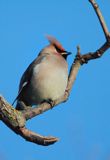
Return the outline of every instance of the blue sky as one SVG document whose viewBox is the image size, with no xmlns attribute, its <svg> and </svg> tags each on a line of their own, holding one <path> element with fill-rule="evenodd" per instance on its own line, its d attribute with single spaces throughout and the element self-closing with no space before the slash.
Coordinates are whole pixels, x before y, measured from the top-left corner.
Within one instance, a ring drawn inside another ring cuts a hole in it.
<svg viewBox="0 0 110 160">
<path fill-rule="evenodd" d="M 27 127 L 30 129 L 43 135 L 52 135 L 60 138 L 60 141 L 53 145 L 48 147 L 43 147 L 27 142 L 19 136 L 14 133 L 1 122 L 0 123 L 0 160 L 68 160 L 109 160 L 110 152 L 110 50 L 108 50 L 101 59 L 95 60 L 90 62 L 86 65 L 82 66 L 80 70 L 68 101 L 64 104 L 62 104 L 55 108 L 27 122 Z M 72 0 L 62 0 L 58 1 L 46 0 L 47 1 L 39 0 L 0 0 L 0 60 L 1 58 L 0 67 L 0 92 L 11 104 L 17 94 L 20 77 L 26 68 L 32 61 L 43 47 L 49 43 L 44 36 L 48 34 L 55 36 L 62 44 L 66 49 L 73 52 L 72 56 L 68 58 L 69 68 L 76 53 L 76 47 L 79 43 L 81 47 L 81 52 L 86 53 L 90 51 L 94 51 L 105 42 L 105 38 L 93 9 L 88 1 Z M 110 2 L 109 0 L 103 1 L 97 0 L 110 31 L 110 14 L 109 10 Z"/>
</svg>

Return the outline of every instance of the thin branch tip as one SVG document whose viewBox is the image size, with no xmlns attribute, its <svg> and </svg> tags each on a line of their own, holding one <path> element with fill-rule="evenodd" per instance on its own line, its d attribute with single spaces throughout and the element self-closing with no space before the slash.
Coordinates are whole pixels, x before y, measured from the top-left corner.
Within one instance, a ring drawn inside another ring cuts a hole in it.
<svg viewBox="0 0 110 160">
<path fill-rule="evenodd" d="M 96 3 L 95 0 L 89 0 L 89 2 L 95 4 Z"/>
<path fill-rule="evenodd" d="M 81 50 L 79 44 L 77 47 L 77 55 L 81 55 L 80 50 Z"/>
</svg>

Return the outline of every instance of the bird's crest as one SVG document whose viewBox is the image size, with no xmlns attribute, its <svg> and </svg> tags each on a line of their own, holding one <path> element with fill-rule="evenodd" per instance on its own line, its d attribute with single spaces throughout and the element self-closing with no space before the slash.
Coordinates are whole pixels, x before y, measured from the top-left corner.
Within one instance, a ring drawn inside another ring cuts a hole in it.
<svg viewBox="0 0 110 160">
<path fill-rule="evenodd" d="M 57 39 L 49 35 L 46 35 L 46 37 L 50 43 L 51 44 L 52 44 L 60 50 L 62 51 L 66 51 L 65 50 L 62 46 L 59 41 L 55 40 Z"/>
</svg>

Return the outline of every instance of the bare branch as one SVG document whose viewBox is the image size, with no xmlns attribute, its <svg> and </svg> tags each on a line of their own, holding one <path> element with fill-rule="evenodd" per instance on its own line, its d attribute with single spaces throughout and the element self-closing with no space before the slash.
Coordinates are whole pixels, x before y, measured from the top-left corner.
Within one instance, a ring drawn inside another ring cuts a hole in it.
<svg viewBox="0 0 110 160">
<path fill-rule="evenodd" d="M 25 119 L 23 115 L 20 111 L 18 111 L 11 106 L 10 104 L 5 101 L 3 97 L 0 96 L 0 119 L 11 129 L 17 134 L 18 134 L 28 141 L 41 145 L 48 146 L 46 145 L 50 145 L 58 141 L 58 138 L 52 137 L 51 136 L 49 137 L 42 136 L 38 134 L 28 130 L 28 129 L 25 128 Z"/>
<path fill-rule="evenodd" d="M 91 60 L 96 59 L 101 57 L 105 52 L 106 51 L 110 48 L 110 34 L 108 30 L 107 26 L 100 10 L 96 2 L 94 1 L 96 0 L 89 0 L 89 1 L 92 5 L 95 11 L 101 25 L 106 39 L 106 41 L 99 49 L 94 52 L 90 52 L 79 57 L 76 59 L 80 59 L 81 64 L 87 63 L 90 59 Z"/>
<path fill-rule="evenodd" d="M 58 141 L 58 138 L 53 137 L 51 136 L 47 136 L 49 137 L 42 136 L 29 130 L 24 127 L 21 128 L 20 127 L 18 131 L 19 135 L 20 135 L 25 139 L 30 142 L 34 142 L 33 143 L 45 146 L 51 145 Z"/>
<path fill-rule="evenodd" d="M 94 52 L 90 52 L 81 56 L 80 59 L 81 64 L 87 63 L 90 59 L 91 60 L 96 59 L 101 57 L 105 52 L 106 51 L 110 48 L 110 45 L 108 41 L 106 43 L 97 50 Z"/>
<path fill-rule="evenodd" d="M 89 0 L 89 1 L 92 5 L 96 13 L 98 18 L 101 25 L 106 38 L 107 41 L 108 39 L 108 38 L 110 35 L 106 24 L 101 12 L 99 8 L 97 2 L 96 4 L 95 0 Z"/>
</svg>

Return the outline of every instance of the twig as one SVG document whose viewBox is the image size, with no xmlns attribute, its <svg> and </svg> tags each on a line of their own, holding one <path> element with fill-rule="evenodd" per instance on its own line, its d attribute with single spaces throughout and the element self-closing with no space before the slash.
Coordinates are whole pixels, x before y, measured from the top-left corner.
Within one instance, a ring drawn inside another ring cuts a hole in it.
<svg viewBox="0 0 110 160">
<path fill-rule="evenodd" d="M 80 59 L 81 64 L 87 63 L 90 59 L 91 60 L 96 59 L 101 57 L 105 52 L 107 50 L 110 48 L 110 34 L 108 30 L 107 26 L 100 10 L 96 2 L 94 1 L 96 0 L 89 0 L 89 1 L 92 5 L 96 13 L 102 28 L 106 39 L 106 41 L 99 49 L 94 52 L 90 52 L 81 56 Z"/>
<path fill-rule="evenodd" d="M 47 136 L 49 137 L 42 136 L 29 130 L 24 127 L 23 128 L 19 128 L 19 132 L 18 130 L 19 135 L 20 135 L 25 139 L 30 142 L 34 142 L 33 143 L 45 146 L 51 145 L 58 141 L 58 138 L 53 137 L 51 136 Z"/>
<path fill-rule="evenodd" d="M 89 1 L 92 5 L 96 13 L 98 18 L 101 25 L 107 41 L 108 39 L 109 36 L 110 38 L 110 35 L 106 24 L 101 12 L 99 8 L 97 2 L 96 4 L 95 0 L 89 0 Z"/>
<path fill-rule="evenodd" d="M 100 58 L 105 52 L 106 51 L 110 48 L 110 44 L 108 40 L 106 43 L 102 45 L 99 49 L 94 52 L 90 52 L 81 56 L 80 61 L 82 65 L 86 63 L 88 63 L 88 61 L 95 59 Z"/>
<path fill-rule="evenodd" d="M 50 145 L 58 141 L 58 138 L 52 137 L 51 136 L 49 137 L 42 136 L 29 130 L 25 128 L 25 119 L 23 115 L 20 111 L 18 111 L 12 107 L 9 103 L 6 102 L 4 98 L 0 96 L 0 119 L 11 129 L 17 134 L 18 134 L 28 141 L 41 145 L 46 146 Z"/>
</svg>

